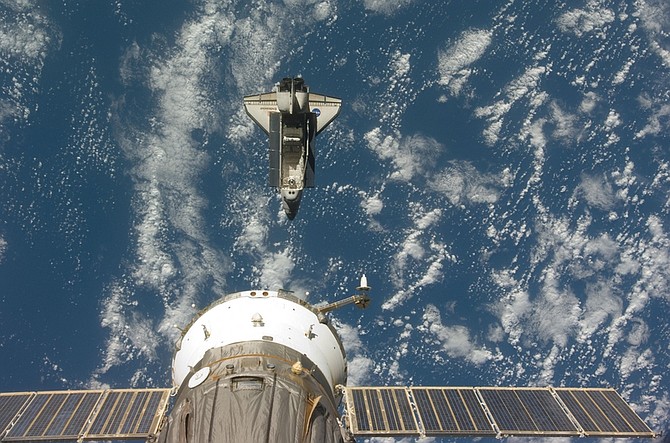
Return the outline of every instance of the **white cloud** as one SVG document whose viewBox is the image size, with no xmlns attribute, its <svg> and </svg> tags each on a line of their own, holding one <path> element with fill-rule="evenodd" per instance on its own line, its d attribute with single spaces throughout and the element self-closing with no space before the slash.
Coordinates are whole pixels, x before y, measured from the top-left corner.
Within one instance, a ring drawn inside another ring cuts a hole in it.
<svg viewBox="0 0 670 443">
<path fill-rule="evenodd" d="M 670 67 L 670 44 L 667 39 L 668 34 L 670 31 L 670 4 L 664 0 L 638 0 L 633 3 L 635 10 L 634 15 L 640 18 L 643 27 L 647 32 L 651 49 L 660 57 L 666 67 Z"/>
<path fill-rule="evenodd" d="M 112 284 L 107 297 L 103 302 L 103 308 L 101 314 L 101 326 L 110 329 L 103 357 L 103 362 L 96 370 L 93 377 L 94 381 L 98 376 L 106 373 L 113 367 L 133 359 L 141 357 L 150 361 L 156 358 L 156 346 L 159 340 L 155 331 L 155 326 L 150 320 L 135 312 L 136 302 L 131 301 L 127 289 L 120 280 Z"/>
<path fill-rule="evenodd" d="M 615 21 L 615 15 L 613 11 L 601 5 L 600 0 L 590 0 L 584 9 L 576 8 L 562 14 L 557 20 L 558 28 L 567 33 L 572 33 L 580 37 L 595 30 L 600 30 L 607 24 Z"/>
<path fill-rule="evenodd" d="M 556 102 L 552 102 L 550 105 L 551 120 L 554 125 L 554 129 L 552 133 L 553 138 L 569 142 L 574 142 L 578 140 L 582 130 L 579 126 L 579 120 L 577 115 L 569 113 L 562 109 Z"/>
<path fill-rule="evenodd" d="M 586 301 L 583 306 L 583 312 L 579 322 L 580 335 L 578 339 L 583 342 L 589 339 L 592 335 L 596 333 L 600 327 L 607 319 L 611 320 L 617 318 L 622 314 L 623 308 L 623 299 L 611 282 L 600 280 L 592 284 L 588 284 L 586 288 Z"/>
<path fill-rule="evenodd" d="M 391 61 L 391 66 L 393 70 L 393 77 L 397 78 L 401 78 L 408 75 L 411 67 L 410 60 L 411 56 L 408 52 L 404 54 L 396 50 Z"/>
<path fill-rule="evenodd" d="M 455 257 L 450 254 L 445 245 L 433 239 L 427 239 L 426 233 L 429 228 L 439 225 L 442 215 L 442 209 L 427 211 L 416 205 L 411 205 L 411 210 L 414 215 L 413 220 L 414 226 L 406 231 L 405 237 L 394 256 L 390 271 L 392 283 L 398 291 L 382 304 L 382 309 L 392 310 L 413 297 L 418 289 L 440 282 L 443 277 L 443 269 L 446 261 L 455 261 Z"/>
<path fill-rule="evenodd" d="M 437 192 L 444 194 L 453 205 L 460 205 L 466 202 L 479 203 L 496 203 L 500 194 L 500 189 L 504 184 L 503 177 L 492 174 L 487 174 L 477 171 L 471 163 L 464 161 L 451 161 L 446 169 L 438 173 L 431 179 L 429 184 L 430 188 Z"/>
<path fill-rule="evenodd" d="M 658 135 L 662 133 L 666 133 L 670 128 L 670 104 L 666 104 L 655 107 L 651 110 L 651 114 L 648 118 L 647 124 L 639 131 L 635 134 L 635 138 L 641 138 Z"/>
<path fill-rule="evenodd" d="M 7 249 L 8 244 L 5 238 L 1 237 L 0 238 L 0 265 L 3 263 Z"/>
<path fill-rule="evenodd" d="M 0 52 L 7 55 L 23 60 L 33 62 L 37 59 L 42 60 L 46 57 L 47 50 L 53 42 L 54 38 L 58 39 L 58 36 L 54 35 L 51 26 L 47 20 L 33 4 L 28 2 L 13 2 L 7 6 L 11 6 L 18 13 L 5 16 L 0 24 Z"/>
<path fill-rule="evenodd" d="M 600 100 L 600 97 L 594 92 L 589 92 L 584 95 L 581 103 L 579 108 L 582 113 L 589 114 L 593 111 Z"/>
<path fill-rule="evenodd" d="M 410 136 L 401 136 L 399 132 L 395 131 L 390 135 L 383 135 L 381 128 L 375 128 L 364 135 L 364 139 L 370 149 L 378 155 L 380 159 L 391 161 L 395 169 L 389 178 L 396 180 L 409 182 L 418 176 L 424 176 L 430 172 L 435 159 L 445 148 L 435 139 L 418 134 Z"/>
<path fill-rule="evenodd" d="M 452 358 L 459 358 L 467 360 L 475 364 L 482 364 L 494 357 L 491 352 L 485 348 L 475 344 L 467 327 L 460 325 L 447 326 L 443 324 L 439 310 L 436 306 L 429 304 L 424 308 L 423 323 L 420 330 L 425 330 L 436 337 L 440 342 L 443 350 Z"/>
<path fill-rule="evenodd" d="M 288 247 L 282 251 L 271 253 L 267 253 L 261 262 L 261 271 L 259 279 L 259 283 L 261 287 L 273 290 L 287 288 L 291 273 L 295 265 L 294 260 Z"/>
<path fill-rule="evenodd" d="M 370 217 L 375 216 L 380 214 L 384 206 L 383 201 L 378 193 L 373 195 L 365 197 L 361 202 L 361 207 L 366 213 Z"/>
<path fill-rule="evenodd" d="M 394 14 L 399 11 L 405 6 L 413 2 L 413 0 L 363 0 L 364 7 L 368 10 L 378 13 L 386 15 L 390 15 Z"/>
<path fill-rule="evenodd" d="M 454 95 L 458 95 L 472 71 L 469 66 L 481 58 L 490 45 L 492 40 L 492 32 L 487 30 L 470 30 L 461 34 L 455 43 L 444 50 L 438 53 L 438 70 L 440 74 L 439 84 L 448 86 Z"/>
<path fill-rule="evenodd" d="M 585 174 L 583 174 L 580 183 L 576 189 L 576 195 L 583 197 L 589 205 L 595 208 L 603 210 L 609 210 L 613 208 L 617 198 L 611 183 L 604 177 L 593 176 Z"/>
<path fill-rule="evenodd" d="M 293 11 L 285 5 L 270 3 L 252 9 L 247 17 L 234 17 L 230 4 L 213 1 L 204 3 L 200 14 L 185 22 L 177 33 L 175 46 L 157 51 L 131 43 L 121 66 L 122 77 L 130 88 L 140 85 L 148 88 L 154 100 L 147 127 L 129 128 L 122 99 L 118 101 L 119 142 L 128 160 L 133 163 L 132 174 L 135 188 L 133 202 L 136 247 L 129 273 L 133 278 L 125 284 L 130 295 L 135 287 L 145 288 L 159 297 L 165 311 L 156 318 L 156 328 L 163 338 L 174 339 L 178 332 L 173 326 L 187 324 L 193 313 L 192 306 L 204 296 L 223 295 L 226 276 L 231 269 L 230 259 L 213 246 L 207 234 L 209 227 L 204 219 L 208 203 L 201 191 L 202 174 L 212 161 L 202 145 L 210 134 L 219 132 L 226 123 L 221 120 L 221 104 L 208 92 L 216 78 L 220 54 L 213 47 L 227 51 L 236 94 L 257 91 L 258 84 L 267 84 L 276 72 L 280 38 L 288 38 L 287 23 L 297 21 Z M 294 266 L 292 250 L 271 250 L 265 243 L 270 215 L 261 210 L 244 212 L 231 210 L 236 220 L 226 221 L 232 232 L 239 226 L 239 238 L 233 242 L 237 248 L 250 248 L 250 254 L 258 259 L 256 268 L 251 271 L 256 283 L 270 288 L 285 287 Z M 117 310 L 122 323 L 144 332 L 142 308 L 121 299 L 112 290 L 108 295 L 109 312 Z M 222 155 L 239 158 L 234 147 L 252 134 L 253 124 L 238 111 L 239 122 L 231 121 L 232 135 Z M 110 356 L 137 353 L 141 346 L 160 346 L 161 340 L 141 344 L 127 334 L 129 338 L 120 346 L 117 337 L 110 337 L 106 353 Z M 299 23 L 308 25 L 334 12 L 332 3 L 307 1 L 302 3 L 314 12 L 298 18 Z M 141 355 L 151 355 L 151 350 L 142 348 Z M 112 357 L 102 368 L 115 364 Z M 204 134 L 204 138 L 194 137 L 194 133 Z"/>
<path fill-rule="evenodd" d="M 365 353 L 365 348 L 361 340 L 358 329 L 352 326 L 334 319 L 333 324 L 342 342 L 347 354 L 347 360 L 348 364 L 347 373 L 348 378 L 347 384 L 352 386 L 363 385 L 370 377 L 374 363 Z"/>
<path fill-rule="evenodd" d="M 504 118 L 516 102 L 525 97 L 529 100 L 531 107 L 530 116 L 534 114 L 534 110 L 544 103 L 547 99 L 547 95 L 538 89 L 541 80 L 546 73 L 549 72 L 549 68 L 544 66 L 531 66 L 523 74 L 509 83 L 503 90 L 505 98 L 498 100 L 493 104 L 481 107 L 475 109 L 475 116 L 486 119 L 489 124 L 483 133 L 484 138 L 487 144 L 494 145 L 499 140 Z"/>
</svg>

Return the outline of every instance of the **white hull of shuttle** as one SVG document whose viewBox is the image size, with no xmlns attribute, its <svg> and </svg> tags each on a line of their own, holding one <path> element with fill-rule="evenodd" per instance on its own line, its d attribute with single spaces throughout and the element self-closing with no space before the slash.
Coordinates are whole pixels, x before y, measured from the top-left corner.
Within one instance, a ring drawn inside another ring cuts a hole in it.
<svg viewBox="0 0 670 443">
<path fill-rule="evenodd" d="M 269 138 L 269 185 L 278 188 L 282 199 L 283 208 L 289 219 L 293 219 L 297 213 L 304 188 L 314 187 L 315 160 L 314 139 L 322 131 L 339 115 L 341 104 L 341 99 L 311 92 L 301 78 L 285 78 L 271 92 L 243 97 L 246 113 L 265 131 Z"/>
</svg>

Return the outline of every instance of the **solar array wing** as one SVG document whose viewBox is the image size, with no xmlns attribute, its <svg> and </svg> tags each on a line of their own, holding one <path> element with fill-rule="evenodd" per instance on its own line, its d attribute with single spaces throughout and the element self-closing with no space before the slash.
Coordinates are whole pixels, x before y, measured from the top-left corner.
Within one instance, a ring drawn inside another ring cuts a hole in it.
<svg viewBox="0 0 670 443">
<path fill-rule="evenodd" d="M 156 435 L 169 400 L 170 389 L 119 389 L 108 390 L 50 391 L 30 393 L 14 393 L 0 394 L 0 441 L 12 441 L 21 442 L 50 440 L 87 440 L 102 439 L 109 440 L 132 439 L 146 439 Z"/>
<path fill-rule="evenodd" d="M 555 388 L 556 393 L 581 425 L 585 435 L 590 436 L 607 436 L 624 437 L 653 436 L 653 432 L 628 405 L 614 389 L 585 389 Z"/>
<path fill-rule="evenodd" d="M 580 432 L 576 425 L 566 413 L 551 391 L 546 388 L 478 388 L 478 392 L 488 407 L 493 419 L 502 435 L 531 436 L 537 435 L 548 436 L 579 436 Z"/>
<path fill-rule="evenodd" d="M 403 387 L 371 387 L 369 388 L 347 388 L 347 398 L 353 406 L 349 409 L 352 429 L 356 435 L 419 436 L 419 432 L 413 411 L 410 402 L 407 389 Z"/>
<path fill-rule="evenodd" d="M 344 389 L 346 404 L 346 420 L 354 436 L 494 436 L 498 437 L 517 436 L 537 436 L 548 437 L 571 436 L 617 437 L 656 437 L 654 433 L 613 389 L 544 388 L 454 387 L 348 387 Z"/>
<path fill-rule="evenodd" d="M 22 393 L 0 393 L 0 437 L 4 436 L 6 429 L 13 423 L 20 411 L 22 411 L 34 394 L 30 392 L 26 392 Z"/>
</svg>

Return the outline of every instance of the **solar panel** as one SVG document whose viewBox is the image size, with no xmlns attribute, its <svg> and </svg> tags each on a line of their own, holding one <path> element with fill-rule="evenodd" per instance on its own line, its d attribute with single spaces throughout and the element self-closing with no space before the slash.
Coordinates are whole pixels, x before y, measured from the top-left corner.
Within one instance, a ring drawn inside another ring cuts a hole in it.
<svg viewBox="0 0 670 443">
<path fill-rule="evenodd" d="M 566 414 L 562 407 L 547 388 L 477 388 L 479 393 L 486 404 L 501 434 L 506 435 L 528 436 L 539 435 L 547 436 L 551 435 L 560 436 L 580 435 L 579 430 Z"/>
<path fill-rule="evenodd" d="M 156 434 L 169 399 L 170 389 L 121 389 L 123 390 L 53 391 L 30 393 L 0 394 L 0 422 L 4 435 L 0 441 L 76 440 L 146 438 Z"/>
<path fill-rule="evenodd" d="M 469 388 L 451 387 L 356 387 L 344 389 L 346 404 L 347 421 L 354 436 L 432 436 L 455 435 L 508 437 L 506 436 L 544 436 L 652 437 L 656 436 L 613 389 L 535 388 L 510 388 L 488 387 Z"/>
<path fill-rule="evenodd" d="M 472 388 L 449 388 L 445 387 L 433 388 L 422 388 L 414 387 L 410 389 L 416 404 L 417 410 L 423 424 L 426 435 L 488 435 L 495 436 L 496 432 L 488 420 L 483 409 Z"/>
<path fill-rule="evenodd" d="M 625 437 L 634 436 L 651 437 L 655 435 L 649 428 L 620 396 L 614 389 L 587 389 L 555 388 L 557 394 L 583 429 L 585 436 L 606 436 Z"/>
<path fill-rule="evenodd" d="M 19 412 L 24 408 L 28 401 L 33 395 L 33 393 L 0 393 L 0 438 L 5 434 L 7 429 L 14 420 Z"/>
<path fill-rule="evenodd" d="M 392 436 L 411 435 L 418 436 L 419 432 L 409 399 L 407 389 L 403 387 L 371 387 L 369 388 L 350 388 L 346 389 L 350 425 L 357 435 L 385 435 Z"/>
</svg>

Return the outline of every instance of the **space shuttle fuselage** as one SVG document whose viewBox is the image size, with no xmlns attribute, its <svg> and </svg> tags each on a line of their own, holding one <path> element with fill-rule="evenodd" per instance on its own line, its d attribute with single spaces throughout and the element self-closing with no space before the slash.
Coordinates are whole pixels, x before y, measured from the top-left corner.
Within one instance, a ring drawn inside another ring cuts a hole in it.
<svg viewBox="0 0 670 443">
<path fill-rule="evenodd" d="M 269 138 L 269 185 L 278 188 L 281 195 L 284 210 L 289 219 L 293 219 L 297 213 L 303 190 L 314 186 L 315 163 L 314 138 L 329 124 L 336 118 L 340 111 L 341 99 L 311 92 L 301 77 L 283 79 L 271 92 L 243 97 L 246 113 L 265 131 Z"/>
<path fill-rule="evenodd" d="M 337 387 L 345 384 L 347 370 L 344 349 L 336 332 L 319 310 L 287 291 L 246 291 L 231 294 L 211 305 L 200 313 L 183 332 L 173 359 L 173 383 L 177 391 L 173 408 L 159 435 L 158 441 L 164 443 L 207 442 L 259 442 L 332 443 L 344 441 L 344 434 L 339 425 L 337 408 L 341 395 Z"/>
</svg>

